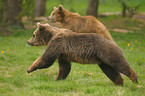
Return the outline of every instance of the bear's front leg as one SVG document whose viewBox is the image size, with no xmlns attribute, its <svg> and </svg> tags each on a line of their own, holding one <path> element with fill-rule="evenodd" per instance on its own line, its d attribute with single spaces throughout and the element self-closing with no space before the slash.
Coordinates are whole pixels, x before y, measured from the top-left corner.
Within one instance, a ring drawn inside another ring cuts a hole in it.
<svg viewBox="0 0 145 96">
<path fill-rule="evenodd" d="M 59 65 L 59 72 L 57 76 L 56 80 L 59 80 L 66 79 L 66 78 L 70 72 L 71 68 L 71 63 L 66 61 L 65 60 L 65 59 L 60 58 L 58 59 Z"/>
<path fill-rule="evenodd" d="M 54 62 L 48 62 L 43 59 L 43 57 L 40 57 L 34 61 L 32 65 L 31 65 L 27 71 L 29 73 L 34 71 L 38 69 L 46 68 L 50 67 L 53 63 Z M 54 59 L 53 61 L 55 61 Z"/>
<path fill-rule="evenodd" d="M 119 85 L 123 86 L 123 80 L 119 72 L 114 69 L 110 66 L 103 63 L 102 63 L 100 64 L 99 65 L 99 66 L 101 69 L 105 74 L 115 85 Z"/>
<path fill-rule="evenodd" d="M 51 66 L 54 62 L 58 56 L 62 49 L 61 50 L 62 45 L 61 47 L 61 42 L 58 41 L 60 40 L 53 40 L 51 43 L 51 40 L 47 46 L 46 50 L 43 55 L 36 60 L 34 62 L 27 71 L 29 73 L 33 71 L 38 69 L 47 68 Z"/>
<path fill-rule="evenodd" d="M 40 58 L 37 58 L 29 68 L 27 71 L 29 73 L 34 71 L 38 69 L 38 67 L 41 63 L 42 61 L 42 57 L 38 57 Z"/>
</svg>

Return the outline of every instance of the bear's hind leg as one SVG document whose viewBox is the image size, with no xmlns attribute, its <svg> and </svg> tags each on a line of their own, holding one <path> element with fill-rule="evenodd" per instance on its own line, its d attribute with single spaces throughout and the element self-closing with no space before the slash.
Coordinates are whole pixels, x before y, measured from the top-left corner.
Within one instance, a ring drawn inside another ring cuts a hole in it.
<svg viewBox="0 0 145 96">
<path fill-rule="evenodd" d="M 129 78 L 131 78 L 129 79 L 133 81 L 131 82 L 138 84 L 137 75 L 133 68 L 131 68 L 127 70 L 128 69 L 126 69 L 128 72 L 121 71 L 123 72 L 120 73 L 122 73 L 128 77 Z M 124 69 L 124 70 L 125 70 L 125 69 Z"/>
<path fill-rule="evenodd" d="M 63 59 L 59 58 L 58 60 L 59 64 L 59 72 L 57 76 L 56 80 L 59 80 L 66 79 L 66 78 L 70 72 L 71 68 L 71 63 L 66 61 Z"/>
<path fill-rule="evenodd" d="M 123 86 L 123 80 L 119 72 L 114 69 L 110 66 L 106 64 L 102 63 L 100 64 L 99 65 L 99 66 L 101 69 L 105 74 L 115 85 L 119 85 Z"/>
<path fill-rule="evenodd" d="M 129 77 L 132 81 L 134 83 L 138 84 L 137 75 L 135 71 L 131 68 L 130 72 L 131 70 L 131 75 Z"/>
<path fill-rule="evenodd" d="M 137 75 L 135 71 L 133 71 L 135 70 L 131 68 L 129 64 L 126 60 L 122 60 L 122 62 L 119 62 L 117 65 L 117 63 L 113 65 L 115 65 L 114 68 L 120 72 L 125 75 L 129 78 L 130 78 L 131 81 L 132 79 L 132 82 L 138 84 Z M 120 65 L 120 63 L 121 63 L 121 64 Z"/>
</svg>

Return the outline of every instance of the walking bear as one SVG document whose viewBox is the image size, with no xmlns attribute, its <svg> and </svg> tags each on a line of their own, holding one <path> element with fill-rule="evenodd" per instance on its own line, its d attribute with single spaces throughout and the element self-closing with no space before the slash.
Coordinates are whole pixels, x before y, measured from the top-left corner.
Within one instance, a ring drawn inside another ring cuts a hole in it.
<svg viewBox="0 0 145 96">
<path fill-rule="evenodd" d="M 71 62 L 75 62 L 83 64 L 98 64 L 101 69 L 110 80 L 116 85 L 123 85 L 123 80 L 120 74 L 121 73 L 125 75 L 131 79 L 134 83 L 137 83 L 137 76 L 136 72 L 132 69 L 130 65 L 125 58 L 123 53 L 121 49 L 115 44 L 105 38 L 102 37 L 94 33 L 77 33 L 70 31 L 72 30 L 65 29 L 61 29 L 51 26 L 48 24 L 43 24 L 37 23 L 38 28 L 34 31 L 32 39 L 33 42 L 28 41 L 28 44 L 34 46 L 38 46 L 42 44 L 46 44 L 47 46 L 45 51 L 43 55 L 38 58 L 29 68 L 27 71 L 29 73 L 35 70 L 49 67 L 53 64 L 56 59 L 58 59 L 59 67 L 59 72 L 57 76 L 56 80 L 66 79 L 66 78 L 70 72 L 71 68 Z"/>
<path fill-rule="evenodd" d="M 60 22 L 62 26 L 62 28 L 70 29 L 71 30 L 78 33 L 95 33 L 105 38 L 107 38 L 107 39 L 112 41 L 113 42 L 114 42 L 110 34 L 104 25 L 98 20 L 95 17 L 91 16 L 81 16 L 77 13 L 74 13 L 70 12 L 67 10 L 61 5 L 59 5 L 57 9 L 57 7 L 54 7 L 54 9 L 51 14 L 48 18 L 49 19 L 54 22 Z"/>
</svg>

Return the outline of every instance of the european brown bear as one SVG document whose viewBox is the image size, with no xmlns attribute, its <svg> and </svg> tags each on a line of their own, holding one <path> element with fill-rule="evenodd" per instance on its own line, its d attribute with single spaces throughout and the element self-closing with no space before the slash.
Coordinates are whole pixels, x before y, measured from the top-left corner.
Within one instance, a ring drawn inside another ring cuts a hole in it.
<svg viewBox="0 0 145 96">
<path fill-rule="evenodd" d="M 121 73 L 125 75 L 131 79 L 134 83 L 137 83 L 137 75 L 135 71 L 130 67 L 130 65 L 125 58 L 123 53 L 121 49 L 115 44 L 105 38 L 102 37 L 94 33 L 77 33 L 70 31 L 72 30 L 65 29 L 61 29 L 54 27 L 53 27 L 48 24 L 43 24 L 37 23 L 38 28 L 34 31 L 33 36 L 29 41 L 28 39 L 28 44 L 33 46 L 37 46 L 46 44 L 47 46 L 45 51 L 43 55 L 38 58 L 29 68 L 27 71 L 29 73 L 35 70 L 49 67 L 53 64 L 56 59 L 58 59 L 59 67 L 59 72 L 57 76 L 57 80 L 66 79 L 71 69 L 71 62 L 75 62 L 83 64 L 98 64 L 101 69 L 110 80 L 116 85 L 123 85 L 123 80 L 120 74 Z"/>
<path fill-rule="evenodd" d="M 54 22 L 60 22 L 62 26 L 62 28 L 64 28 L 72 30 L 73 32 L 82 33 L 95 33 L 114 42 L 110 34 L 104 25 L 98 20 L 95 17 L 91 16 L 81 16 L 77 13 L 74 13 L 70 12 L 67 10 L 61 5 L 59 5 L 57 9 L 57 7 L 54 7 L 54 9 L 51 14 L 48 18 L 49 19 Z"/>
</svg>

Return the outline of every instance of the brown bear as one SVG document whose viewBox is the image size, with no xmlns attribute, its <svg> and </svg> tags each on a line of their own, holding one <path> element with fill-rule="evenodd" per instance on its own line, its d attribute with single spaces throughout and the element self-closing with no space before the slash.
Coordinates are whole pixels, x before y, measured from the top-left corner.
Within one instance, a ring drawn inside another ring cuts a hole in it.
<svg viewBox="0 0 145 96">
<path fill-rule="evenodd" d="M 49 19 L 54 22 L 60 22 L 62 26 L 62 28 L 70 29 L 71 30 L 78 33 L 96 33 L 101 36 L 110 40 L 114 42 L 110 34 L 104 25 L 98 20 L 95 17 L 91 16 L 81 16 L 77 13 L 73 13 L 68 11 L 69 10 L 63 9 L 65 8 L 61 5 L 59 5 L 57 9 L 57 7 L 54 7 L 54 9 L 51 14 L 48 18 Z"/>
<path fill-rule="evenodd" d="M 28 44 L 33 46 L 37 46 L 43 44 L 47 44 L 46 50 L 45 50 L 44 54 L 37 59 L 29 68 L 27 71 L 29 73 L 35 70 L 49 67 L 53 64 L 56 59 L 58 59 L 59 67 L 59 72 L 57 76 L 57 80 L 66 79 L 71 69 L 71 62 L 75 62 L 83 64 L 98 64 L 101 69 L 110 80 L 116 85 L 123 85 L 123 80 L 120 74 L 121 73 L 125 75 L 131 79 L 134 83 L 138 83 L 137 80 L 137 75 L 135 71 L 130 67 L 130 65 L 125 58 L 123 53 L 121 49 L 115 44 L 109 40 L 98 35 L 94 33 L 77 33 L 70 31 L 72 30 L 65 29 L 61 29 L 54 27 L 53 27 L 48 24 L 43 24 L 37 23 L 37 27 L 39 27 L 34 31 L 33 35 L 35 35 L 32 37 L 35 42 L 32 43 L 28 41 Z M 40 37 L 38 38 L 40 39 L 36 38 L 35 37 Z"/>
</svg>

